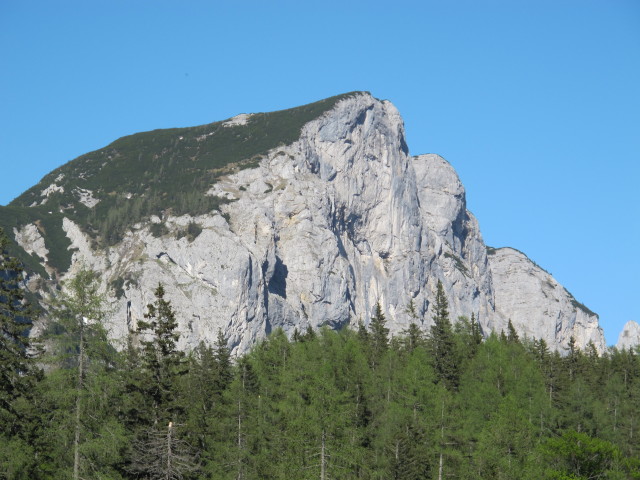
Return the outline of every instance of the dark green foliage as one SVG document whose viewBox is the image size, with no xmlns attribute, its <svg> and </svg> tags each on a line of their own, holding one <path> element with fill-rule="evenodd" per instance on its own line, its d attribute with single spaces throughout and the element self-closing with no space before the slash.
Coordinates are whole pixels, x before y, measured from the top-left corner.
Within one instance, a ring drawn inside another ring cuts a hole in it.
<svg viewBox="0 0 640 480">
<path fill-rule="evenodd" d="M 11 233 L 15 227 L 19 229 L 25 225 L 32 223 L 36 224 L 45 241 L 45 245 L 49 252 L 48 257 L 48 264 L 60 272 L 64 272 L 69 268 L 73 251 L 69 250 L 70 242 L 62 228 L 63 214 L 58 210 L 47 205 L 30 207 L 26 206 L 12 205 L 8 206 L 0 206 L 0 227 Z M 28 271 L 36 272 L 45 278 L 50 277 L 41 264 L 42 260 L 34 254 L 29 255 L 11 240 L 7 245 L 9 254 L 19 259 Z"/>
<path fill-rule="evenodd" d="M 186 237 L 189 242 L 193 242 L 199 235 L 202 231 L 202 227 L 195 222 L 190 222 L 186 229 L 179 231 L 176 236 L 177 240 L 181 238 Z"/>
<path fill-rule="evenodd" d="M 588 435 L 569 430 L 558 438 L 549 438 L 540 448 L 549 465 L 548 474 L 549 478 L 560 479 L 580 479 L 611 478 L 607 474 L 613 470 L 622 473 L 618 465 L 620 455 L 618 449 L 611 443 L 587 436 Z M 615 478 L 626 478 L 626 475 L 613 477 Z"/>
<path fill-rule="evenodd" d="M 511 319 L 508 320 L 507 331 L 507 341 L 510 343 L 518 343 L 520 342 L 519 337 L 511 321 Z"/>
<path fill-rule="evenodd" d="M 418 315 L 412 298 L 404 311 L 411 317 L 411 322 L 408 328 L 402 332 L 405 342 L 405 348 L 410 352 L 414 350 L 415 348 L 424 344 L 424 334 L 416 322 L 418 319 Z"/>
<path fill-rule="evenodd" d="M 133 277 L 129 274 L 126 274 L 125 277 L 117 277 L 112 280 L 108 284 L 109 288 L 113 290 L 113 293 L 116 297 L 118 299 L 122 298 L 125 294 L 125 288 L 127 288 L 131 285 L 138 285 L 137 279 Z"/>
<path fill-rule="evenodd" d="M 581 310 L 588 315 L 597 316 L 599 316 L 598 315 L 587 307 L 582 303 L 576 300 L 574 296 L 568 291 L 567 292 L 565 288 L 566 293 L 569 295 L 572 305 L 577 310 Z"/>
<path fill-rule="evenodd" d="M 389 340 L 389 330 L 386 326 L 386 319 L 379 302 L 377 302 L 375 308 L 374 313 L 369 324 L 371 351 L 371 362 L 373 366 L 379 364 L 382 356 L 388 348 Z"/>
<path fill-rule="evenodd" d="M 26 302 L 22 284 L 23 278 L 23 269 L 17 260 L 9 255 L 7 251 L 8 240 L 0 227 L 0 364 L 2 368 L 0 372 L 0 420 L 0 432 L 4 431 L 3 427 L 16 428 L 14 415 L 16 415 L 14 403 L 17 398 L 28 394 L 38 376 L 31 350 L 32 344 L 28 336 L 35 314 L 29 303 Z"/>
<path fill-rule="evenodd" d="M 185 439 L 190 437 L 188 430 L 183 428 L 188 417 L 188 397 L 182 399 L 179 390 L 184 377 L 188 372 L 188 363 L 183 352 L 177 349 L 177 343 L 180 337 L 176 329 L 178 325 L 170 302 L 164 298 L 165 294 L 164 288 L 160 283 L 154 293 L 156 299 L 154 303 L 147 305 L 145 320 L 138 323 L 137 335 L 141 346 L 139 357 L 140 373 L 137 377 L 133 377 L 131 388 L 141 394 L 138 398 L 144 402 L 137 410 L 129 412 L 136 414 L 137 418 L 129 419 L 136 428 L 126 470 L 141 477 L 178 479 L 198 470 L 198 463 L 190 445 Z M 201 349 L 200 354 L 205 358 L 209 357 L 209 352 Z"/>
<path fill-rule="evenodd" d="M 482 333 L 473 313 L 470 320 L 463 316 L 458 318 L 458 322 L 454 326 L 456 345 L 455 350 L 457 351 L 460 370 L 465 369 L 470 361 L 476 356 L 483 339 Z"/>
<path fill-rule="evenodd" d="M 357 324 L 357 331 L 358 337 L 363 344 L 367 344 L 369 340 L 369 333 L 362 319 L 360 319 Z"/>
<path fill-rule="evenodd" d="M 450 389 L 457 389 L 458 379 L 458 362 L 453 333 L 448 310 L 448 302 L 441 282 L 438 280 L 433 319 L 434 324 L 430 327 L 429 346 L 432 355 L 433 365 L 437 380 L 441 382 Z"/>
<path fill-rule="evenodd" d="M 51 312 L 51 319 L 44 336 L 49 355 L 46 359 L 53 370 L 43 385 L 44 439 L 46 443 L 46 453 L 50 454 L 46 468 L 51 470 L 53 477 L 85 478 L 118 477 L 115 473 L 116 465 L 121 462 L 126 444 L 123 425 L 116 419 L 117 406 L 120 402 L 116 372 L 118 359 L 117 353 L 107 340 L 107 333 L 102 323 L 108 313 L 104 299 L 98 292 L 98 284 L 95 272 L 83 269 L 63 284 L 63 290 L 57 297 Z"/>
<path fill-rule="evenodd" d="M 640 479 L 640 415 L 640 359 L 636 351 L 612 351 L 600 356 L 591 349 L 583 353 L 574 345 L 564 357 L 550 351 L 544 341 L 513 340 L 514 334 L 483 339 L 474 314 L 450 326 L 445 292 L 439 287 L 434 312 L 434 327 L 426 342 L 415 327 L 389 341 L 381 307 L 376 308 L 369 328 L 298 332 L 293 342 L 279 329 L 245 355 L 232 359 L 225 336 L 220 331 L 214 345 L 201 344 L 186 356 L 177 350 L 178 333 L 173 310 L 160 285 L 138 333 L 133 332 L 120 354 L 111 348 L 91 349 L 87 330 L 86 374 L 78 397 L 78 336 L 70 326 L 59 328 L 70 336 L 42 382 L 36 382 L 31 397 L 19 396 L 12 402 L 20 413 L 20 429 L 0 431 L 0 478 L 31 479 L 72 478 L 76 399 L 82 399 L 79 451 L 81 478 L 112 479 L 170 478 L 261 479 L 298 478 L 387 479 L 459 478 L 466 479 Z"/>
<path fill-rule="evenodd" d="M 22 283 L 23 279 L 23 270 L 18 261 L 9 255 L 7 250 L 8 240 L 0 227 L 0 472 L 5 472 L 6 477 L 0 473 L 0 478 L 29 478 L 33 465 L 33 446 L 29 444 L 31 433 L 29 423 L 35 419 L 31 404 L 34 400 L 36 388 L 43 375 L 36 365 L 34 356 L 37 350 L 28 336 L 35 315 L 34 311 L 25 299 Z"/>
<path fill-rule="evenodd" d="M 416 348 L 420 346 L 424 346 L 425 340 L 424 333 L 420 329 L 416 323 L 412 322 L 407 329 L 403 331 L 403 335 L 405 340 L 404 344 L 407 351 L 412 352 Z"/>
<path fill-rule="evenodd" d="M 470 276 L 467 268 L 464 264 L 462 260 L 457 256 L 448 252 L 444 253 L 445 258 L 449 258 L 453 260 L 456 268 L 457 269 L 466 276 Z"/>
<path fill-rule="evenodd" d="M 167 425 L 169 421 L 176 421 L 175 415 L 179 412 L 180 408 L 176 401 L 177 378 L 186 372 L 186 365 L 184 353 L 176 348 L 180 335 L 176 330 L 178 325 L 172 306 L 164 297 L 165 293 L 163 285 L 159 284 L 154 293 L 156 298 L 154 303 L 147 305 L 147 312 L 144 316 L 146 320 L 138 322 L 138 331 L 141 347 L 141 355 L 140 359 L 142 372 L 145 377 L 143 389 L 149 404 L 149 423 Z"/>
<path fill-rule="evenodd" d="M 161 222 L 157 223 L 153 223 L 150 228 L 150 233 L 156 238 L 166 235 L 170 232 L 169 231 L 165 223 Z"/>
<path fill-rule="evenodd" d="M 117 299 L 119 299 L 123 297 L 125 292 L 124 291 L 124 285 L 125 281 L 123 277 L 118 277 L 109 283 L 110 288 L 112 289 Z"/>
</svg>

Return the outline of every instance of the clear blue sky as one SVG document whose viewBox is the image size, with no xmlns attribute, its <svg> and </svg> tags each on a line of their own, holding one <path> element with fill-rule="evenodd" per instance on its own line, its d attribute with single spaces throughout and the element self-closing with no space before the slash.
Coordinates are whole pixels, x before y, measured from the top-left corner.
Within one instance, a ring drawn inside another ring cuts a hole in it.
<svg viewBox="0 0 640 480">
<path fill-rule="evenodd" d="M 150 129 L 204 124 L 245 112 L 268 111 L 296 106 L 352 90 L 368 90 L 376 97 L 391 100 L 404 116 L 411 153 L 439 153 L 453 163 L 467 189 L 468 208 L 477 216 L 487 245 L 517 247 L 550 272 L 581 301 L 599 314 L 609 344 L 615 343 L 623 324 L 630 319 L 640 320 L 640 197 L 640 2 L 636 0 L 428 1 L 289 1 L 35 1 L 0 1 L 0 204 L 6 204 L 54 168 L 86 152 L 102 147 L 121 136 Z"/>
</svg>

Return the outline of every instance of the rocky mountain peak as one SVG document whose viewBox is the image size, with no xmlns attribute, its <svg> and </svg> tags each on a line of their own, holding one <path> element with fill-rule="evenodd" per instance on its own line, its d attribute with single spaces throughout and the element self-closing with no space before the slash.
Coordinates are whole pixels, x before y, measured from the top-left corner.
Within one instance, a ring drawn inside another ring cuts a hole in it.
<svg viewBox="0 0 640 480">
<path fill-rule="evenodd" d="M 581 347 L 592 340 L 600 351 L 606 348 L 596 316 L 578 304 L 567 291 L 523 255 L 509 248 L 487 252 L 477 221 L 467 209 L 464 188 L 450 163 L 436 155 L 409 156 L 401 115 L 390 102 L 377 100 L 368 93 L 355 92 L 283 112 L 246 115 L 200 127 L 149 132 L 128 137 L 62 166 L 4 210 L 0 209 L 0 221 L 16 230 L 15 238 L 40 275 L 72 276 L 81 263 L 100 271 L 104 289 L 117 307 L 110 324 L 111 334 L 120 339 L 138 322 L 160 281 L 178 313 L 183 347 L 190 348 L 202 340 L 213 342 L 219 329 L 223 329 L 236 351 L 243 351 L 277 327 L 287 332 L 325 325 L 336 328 L 369 320 L 378 301 L 382 307 L 393 335 L 405 330 L 412 321 L 429 330 L 437 282 L 441 280 L 449 297 L 451 318 L 476 315 L 485 334 L 503 329 L 510 318 L 523 335 L 545 339 L 550 346 L 563 349 L 572 335 Z M 101 183 L 102 175 L 130 175 L 133 167 L 136 181 Z M 412 301 L 417 317 L 412 317 L 407 308 Z M 66 265 L 54 262 L 64 254 Z"/>
<path fill-rule="evenodd" d="M 616 346 L 619 350 L 633 348 L 640 345 L 640 326 L 636 321 L 630 320 L 624 325 L 623 329 L 620 334 Z"/>
</svg>

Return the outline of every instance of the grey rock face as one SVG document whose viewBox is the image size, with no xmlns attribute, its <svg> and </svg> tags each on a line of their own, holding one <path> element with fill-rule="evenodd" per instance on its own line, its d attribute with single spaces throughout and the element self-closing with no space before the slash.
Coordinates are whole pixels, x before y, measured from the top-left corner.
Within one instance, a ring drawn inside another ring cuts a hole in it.
<svg viewBox="0 0 640 480">
<path fill-rule="evenodd" d="M 46 247 L 44 239 L 41 234 L 36 225 L 32 223 L 26 225 L 19 230 L 15 228 L 13 230 L 14 238 L 17 244 L 23 248 L 28 254 L 36 254 L 46 262 L 49 252 Z"/>
<path fill-rule="evenodd" d="M 213 184 L 208 194 L 236 200 L 223 206 L 224 214 L 159 218 L 136 225 L 120 244 L 107 250 L 94 250 L 90 240 L 67 218 L 63 227 L 75 250 L 69 276 L 74 274 L 82 263 L 102 272 L 103 287 L 111 296 L 116 311 L 109 326 L 113 337 L 122 339 L 142 316 L 158 282 L 165 284 L 166 295 L 177 312 L 184 349 L 192 347 L 202 340 L 214 342 L 218 329 L 224 330 L 236 352 L 243 352 L 278 326 L 287 332 L 325 325 L 336 327 L 356 323 L 360 318 L 367 324 L 377 301 L 381 304 L 393 334 L 404 330 L 412 320 L 405 309 L 413 300 L 422 329 L 430 326 L 437 281 L 441 280 L 449 297 L 451 318 L 476 314 L 485 333 L 504 328 L 509 317 L 523 334 L 545 338 L 551 347 L 563 348 L 572 334 L 582 347 L 590 340 L 605 345 L 595 317 L 574 308 L 565 290 L 542 272 L 534 271 L 529 282 L 526 257 L 511 254 L 509 249 L 495 256 L 490 265 L 476 219 L 466 210 L 465 191 L 453 168 L 438 155 L 409 156 L 402 119 L 393 105 L 364 93 L 339 101 L 334 108 L 303 127 L 299 141 L 270 151 L 254 169 L 241 170 Z M 182 234 L 190 223 L 197 223 L 203 231 L 193 240 Z M 151 223 L 163 222 L 169 232 L 158 238 L 151 234 Z M 539 285 L 547 280 L 550 286 L 545 290 Z M 243 116 L 242 122 L 251 122 L 251 116 Z M 549 300 L 540 292 L 552 294 Z"/>
<path fill-rule="evenodd" d="M 619 350 L 633 348 L 640 345 L 640 326 L 636 321 L 630 320 L 624 325 L 623 329 L 620 334 L 616 346 Z"/>
<path fill-rule="evenodd" d="M 571 294 L 548 273 L 536 265 L 519 251 L 509 248 L 502 248 L 489 255 L 489 262 L 493 277 L 493 285 L 495 290 L 496 312 L 504 321 L 510 319 L 519 334 L 529 338 L 544 339 L 549 345 L 565 351 L 572 336 L 575 340 L 577 345 L 583 348 L 591 341 L 600 353 L 605 352 L 606 346 L 603 332 L 598 323 L 598 316 L 577 302 Z M 506 323 L 499 327 L 506 332 Z"/>
</svg>

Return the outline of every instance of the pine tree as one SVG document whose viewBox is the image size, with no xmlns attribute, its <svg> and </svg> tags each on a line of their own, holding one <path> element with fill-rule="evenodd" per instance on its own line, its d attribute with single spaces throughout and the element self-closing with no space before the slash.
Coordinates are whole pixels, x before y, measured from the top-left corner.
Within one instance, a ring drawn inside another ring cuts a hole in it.
<svg viewBox="0 0 640 480">
<path fill-rule="evenodd" d="M 143 472 L 143 478 L 163 480 L 183 480 L 186 475 L 198 471 L 198 466 L 190 452 L 190 446 L 179 436 L 174 423 L 170 420 L 164 428 L 154 428 L 149 431 L 145 439 L 143 448 L 136 448 L 136 452 L 131 465 L 131 470 L 137 472 Z"/>
<path fill-rule="evenodd" d="M 178 350 L 177 345 L 180 335 L 176 330 L 178 325 L 171 303 L 164 299 L 165 291 L 163 286 L 159 284 L 154 293 L 156 298 L 155 302 L 148 305 L 144 321 L 140 321 L 138 325 L 138 333 L 143 335 L 140 342 L 142 348 L 141 357 L 141 366 L 147 377 L 147 393 L 152 402 L 151 413 L 151 422 L 156 425 L 161 419 L 163 424 L 167 424 L 169 420 L 174 420 L 173 414 L 176 409 L 176 378 L 186 372 L 186 366 L 184 352 Z"/>
<path fill-rule="evenodd" d="M 142 335 L 140 342 L 142 349 L 140 360 L 142 372 L 141 390 L 149 401 L 146 413 L 143 417 L 134 442 L 133 454 L 130 460 L 129 471 L 145 478 L 181 479 L 186 473 L 196 471 L 196 460 L 189 445 L 184 441 L 179 421 L 185 419 L 184 407 L 179 401 L 179 379 L 188 372 L 184 352 L 178 350 L 177 345 L 180 335 L 176 330 L 178 325 L 171 303 L 164 298 L 165 292 L 164 288 L 160 283 L 154 293 L 156 298 L 155 302 L 148 305 L 145 320 L 138 323 L 138 333 Z"/>
<path fill-rule="evenodd" d="M 412 322 L 407 329 L 402 332 L 404 336 L 404 343 L 405 347 L 408 352 L 412 352 L 418 347 L 424 345 L 424 334 L 417 325 L 417 324 Z"/>
<path fill-rule="evenodd" d="M 221 395 L 231 382 L 233 378 L 232 364 L 231 359 L 231 354 L 227 345 L 227 339 L 223 334 L 222 330 L 218 330 L 217 338 L 214 353 L 215 366 L 217 379 L 215 383 L 216 390 L 216 394 Z"/>
<path fill-rule="evenodd" d="M 433 319 L 434 323 L 430 328 L 429 346 L 432 356 L 434 364 L 434 370 L 437 380 L 444 383 L 448 389 L 456 389 L 459 381 L 459 375 L 457 361 L 457 355 L 455 349 L 455 340 L 453 334 L 452 327 L 449 319 L 448 302 L 441 282 L 438 280 Z"/>
<path fill-rule="evenodd" d="M 295 327 L 294 330 L 292 337 L 292 341 L 297 343 L 303 341 L 303 338 L 299 331 L 297 327 Z"/>
<path fill-rule="evenodd" d="M 91 371 L 98 375 L 102 370 L 113 365 L 115 352 L 109 344 L 106 331 L 103 325 L 107 312 L 104 296 L 99 293 L 99 285 L 96 273 L 83 267 L 72 279 L 64 283 L 62 293 L 56 298 L 52 314 L 52 323 L 49 327 L 50 337 L 53 341 L 52 350 L 54 354 L 53 361 L 63 368 L 75 371 L 74 400 L 73 478 L 77 480 L 87 471 L 81 453 L 82 444 L 91 436 L 83 426 L 88 415 L 86 405 L 89 400 L 87 377 Z"/>
<path fill-rule="evenodd" d="M 471 322 L 471 328 L 472 340 L 474 344 L 479 345 L 482 341 L 483 337 L 481 327 L 474 313 L 472 311 Z"/>
<path fill-rule="evenodd" d="M 418 315 L 412 298 L 404 311 L 411 318 L 411 322 L 408 328 L 401 333 L 404 335 L 404 344 L 408 352 L 412 352 L 416 348 L 424 343 L 424 336 L 416 322 Z"/>
<path fill-rule="evenodd" d="M 34 459 L 29 443 L 30 431 L 36 428 L 36 422 L 32 422 L 33 413 L 30 407 L 34 404 L 36 386 L 42 378 L 42 372 L 35 364 L 37 350 L 28 337 L 29 330 L 36 315 L 31 305 L 26 301 L 22 285 L 24 273 L 19 262 L 8 254 L 8 240 L 0 227 L 0 473 L 1 478 L 29 478 Z"/>
<path fill-rule="evenodd" d="M 458 320 L 453 329 L 455 334 L 457 354 L 460 361 L 460 370 L 463 370 L 466 363 L 472 359 L 476 354 L 482 341 L 482 335 L 480 332 L 480 328 L 475 319 L 475 315 L 472 313 L 471 321 L 465 316 L 458 317 Z"/>
<path fill-rule="evenodd" d="M 571 336 L 568 343 L 569 350 L 566 359 L 566 363 L 568 368 L 569 378 L 570 381 L 573 381 L 579 370 L 582 359 L 582 354 L 579 348 L 577 347 L 575 338 Z"/>
<path fill-rule="evenodd" d="M 229 448 L 225 453 L 224 463 L 232 466 L 235 478 L 239 480 L 246 478 L 251 462 L 251 454 L 248 443 L 249 443 L 251 427 L 257 423 L 252 417 L 256 409 L 256 399 L 261 403 L 259 392 L 260 388 L 258 377 L 251 363 L 246 356 L 239 359 L 235 371 L 235 376 L 227 391 L 229 411 L 225 418 L 228 422 L 226 430 Z"/>
<path fill-rule="evenodd" d="M 357 326 L 357 336 L 360 341 L 362 346 L 364 347 L 368 346 L 369 341 L 370 339 L 370 335 L 361 317 L 358 321 Z"/>
<path fill-rule="evenodd" d="M 181 389 L 188 393 L 186 400 L 187 431 L 192 444 L 198 446 L 199 450 L 203 451 L 207 449 L 212 437 L 211 433 L 210 420 L 213 415 L 213 410 L 217 405 L 219 399 L 216 393 L 216 383 L 218 379 L 216 364 L 213 348 L 201 341 L 188 357 L 189 364 L 188 373 L 181 383 Z"/>
<path fill-rule="evenodd" d="M 371 364 L 374 366 L 378 365 L 382 356 L 389 346 L 389 330 L 386 326 L 386 319 L 379 302 L 377 302 L 375 308 L 374 314 L 371 318 L 369 326 L 371 338 L 371 355 L 372 353 Z"/>
<path fill-rule="evenodd" d="M 302 341 L 313 341 L 316 337 L 316 333 L 311 326 L 312 325 L 308 325 L 304 335 L 302 337 Z"/>
<path fill-rule="evenodd" d="M 569 430 L 564 432 L 561 436 L 548 439 L 539 447 L 548 466 L 547 478 L 571 479 L 622 478 L 638 478 L 634 476 L 625 476 L 618 468 L 620 454 L 618 449 L 615 445 L 597 438 L 592 438 L 586 434 Z"/>
<path fill-rule="evenodd" d="M 508 320 L 507 331 L 507 342 L 510 343 L 520 343 L 519 337 L 516 330 L 511 321 L 511 319 Z"/>
<path fill-rule="evenodd" d="M 35 313 L 31 305 L 26 301 L 21 283 L 23 279 L 24 272 L 19 262 L 8 254 L 8 240 L 0 227 L 0 410 L 0 433 L 14 433 L 18 427 L 14 402 L 18 397 L 29 394 L 40 375 L 39 371 L 34 364 L 32 345 L 28 335 Z"/>
</svg>

